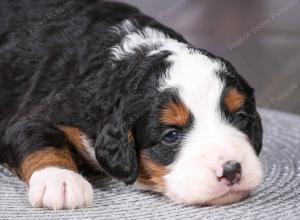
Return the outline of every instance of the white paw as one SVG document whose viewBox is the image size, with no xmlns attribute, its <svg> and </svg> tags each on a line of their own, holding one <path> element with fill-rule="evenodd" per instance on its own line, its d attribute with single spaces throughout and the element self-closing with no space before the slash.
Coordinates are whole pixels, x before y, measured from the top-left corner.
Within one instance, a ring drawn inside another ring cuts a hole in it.
<svg viewBox="0 0 300 220">
<path fill-rule="evenodd" d="M 45 207 L 50 208 L 55 210 L 62 209 L 73 209 L 85 206 L 91 205 L 93 200 L 93 190 L 91 184 L 80 175 L 70 170 L 53 167 L 48 167 L 41 170 L 34 172 L 31 177 L 29 183 L 29 200 L 33 207 Z"/>
</svg>

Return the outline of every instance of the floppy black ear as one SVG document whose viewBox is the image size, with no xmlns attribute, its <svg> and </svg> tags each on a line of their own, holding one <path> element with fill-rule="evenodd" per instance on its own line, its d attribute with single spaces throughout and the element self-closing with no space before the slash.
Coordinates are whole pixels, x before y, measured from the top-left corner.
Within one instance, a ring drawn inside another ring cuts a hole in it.
<svg viewBox="0 0 300 220">
<path fill-rule="evenodd" d="M 115 114 L 110 117 L 103 123 L 103 127 L 98 132 L 95 145 L 95 150 L 97 159 L 101 167 L 110 175 L 125 182 L 125 183 L 130 184 L 134 183 L 137 177 L 138 172 L 138 168 L 137 155 L 135 145 L 133 140 L 130 136 L 130 128 L 121 123 L 123 119 Z"/>
<path fill-rule="evenodd" d="M 121 180 L 129 184 L 135 182 L 138 174 L 138 160 L 136 148 L 133 140 L 128 137 L 129 134 L 134 123 L 151 108 L 156 107 L 155 103 L 158 103 L 160 99 L 159 94 L 156 88 L 157 78 L 160 76 L 162 68 L 166 69 L 168 65 L 164 58 L 170 55 L 170 52 L 165 51 L 155 55 L 146 57 L 142 54 L 138 53 L 135 57 L 128 57 L 130 65 L 125 66 L 120 66 L 120 71 L 127 75 L 128 81 L 118 88 L 121 93 L 120 97 L 116 97 L 114 108 L 112 111 L 111 116 L 102 121 L 98 128 L 95 146 L 95 151 L 98 162 L 106 172 L 112 176 Z"/>
</svg>

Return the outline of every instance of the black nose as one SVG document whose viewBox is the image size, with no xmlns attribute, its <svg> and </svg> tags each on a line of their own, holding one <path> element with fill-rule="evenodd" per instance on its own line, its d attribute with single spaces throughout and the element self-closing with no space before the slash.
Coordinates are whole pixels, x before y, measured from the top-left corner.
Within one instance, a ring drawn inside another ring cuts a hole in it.
<svg viewBox="0 0 300 220">
<path fill-rule="evenodd" d="M 235 161 L 227 161 L 223 166 L 223 177 L 229 181 L 229 185 L 232 185 L 238 182 L 239 182 L 241 175 L 241 167 L 240 163 L 239 163 Z"/>
</svg>

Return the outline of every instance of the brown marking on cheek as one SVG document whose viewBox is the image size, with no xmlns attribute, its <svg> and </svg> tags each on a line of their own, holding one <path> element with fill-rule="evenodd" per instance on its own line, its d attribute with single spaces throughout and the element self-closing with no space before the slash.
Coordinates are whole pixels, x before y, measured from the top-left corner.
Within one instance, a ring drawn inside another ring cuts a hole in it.
<svg viewBox="0 0 300 220">
<path fill-rule="evenodd" d="M 19 174 L 22 180 L 27 183 L 29 182 L 31 176 L 35 171 L 51 166 L 59 167 L 75 171 L 77 171 L 77 167 L 75 162 L 70 152 L 67 148 L 60 148 L 48 147 L 41 150 L 35 152 L 29 155 L 22 163 L 19 170 Z"/>
<path fill-rule="evenodd" d="M 231 88 L 227 93 L 224 99 L 224 102 L 226 106 L 230 112 L 235 112 L 239 110 L 244 104 L 246 100 L 246 97 L 242 94 L 235 88 Z"/>
<path fill-rule="evenodd" d="M 179 104 L 174 102 L 171 102 L 166 105 L 166 106 L 162 111 L 162 112 L 160 120 L 163 123 L 169 125 L 185 126 L 188 124 L 189 116 L 189 112 L 185 106 L 183 104 Z"/>
<path fill-rule="evenodd" d="M 167 171 L 166 167 L 163 166 L 158 164 L 153 161 L 148 157 L 141 152 L 140 154 L 139 169 L 139 173 L 137 181 L 142 185 L 150 188 L 153 190 L 161 192 L 164 191 L 165 185 L 164 181 L 162 177 L 166 175 Z"/>
</svg>

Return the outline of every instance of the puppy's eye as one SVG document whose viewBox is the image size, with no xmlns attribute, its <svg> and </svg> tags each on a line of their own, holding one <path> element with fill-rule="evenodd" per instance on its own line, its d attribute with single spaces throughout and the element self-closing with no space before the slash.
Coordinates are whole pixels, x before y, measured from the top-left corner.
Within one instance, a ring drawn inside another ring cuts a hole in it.
<svg viewBox="0 0 300 220">
<path fill-rule="evenodd" d="M 177 142 L 180 137 L 180 135 L 178 131 L 176 130 L 172 130 L 168 132 L 164 135 L 162 140 L 166 143 L 171 144 Z"/>
</svg>

